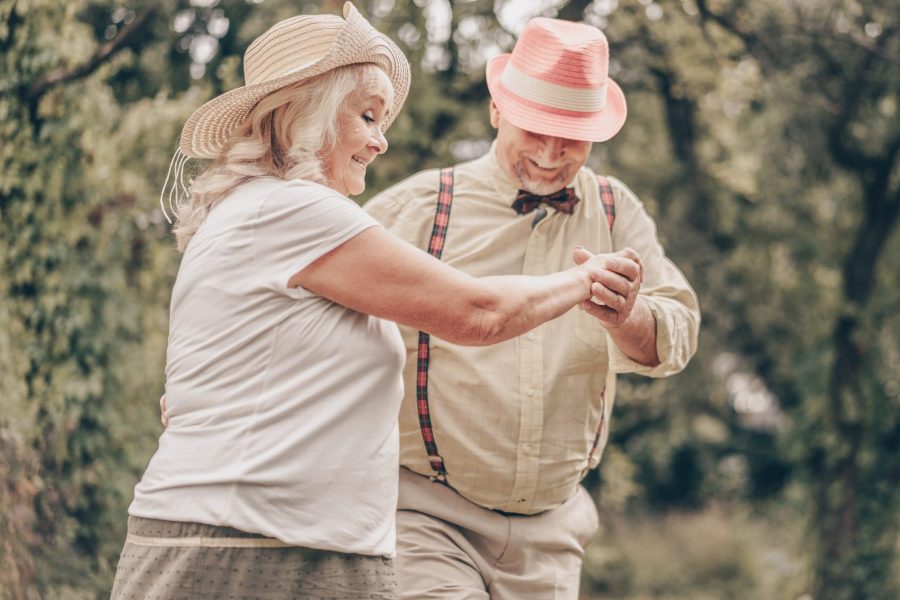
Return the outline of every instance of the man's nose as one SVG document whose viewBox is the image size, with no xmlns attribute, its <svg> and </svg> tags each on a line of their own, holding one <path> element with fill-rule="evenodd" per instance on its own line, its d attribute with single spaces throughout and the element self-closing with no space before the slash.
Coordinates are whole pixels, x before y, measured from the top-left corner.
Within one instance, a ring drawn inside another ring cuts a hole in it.
<svg viewBox="0 0 900 600">
<path fill-rule="evenodd" d="M 566 146 L 566 140 L 562 138 L 558 137 L 543 135 L 540 140 L 541 141 L 540 146 L 541 152 L 544 158 L 552 162 L 562 157 L 565 152 Z"/>
</svg>

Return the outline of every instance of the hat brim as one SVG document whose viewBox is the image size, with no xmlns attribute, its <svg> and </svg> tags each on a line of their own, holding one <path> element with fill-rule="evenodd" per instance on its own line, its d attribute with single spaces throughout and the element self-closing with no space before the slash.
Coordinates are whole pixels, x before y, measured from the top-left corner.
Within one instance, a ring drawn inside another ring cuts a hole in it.
<svg viewBox="0 0 900 600">
<path fill-rule="evenodd" d="M 246 120 L 254 106 L 267 95 L 281 88 L 325 72 L 330 69 L 319 70 L 316 74 L 310 69 L 271 81 L 248 86 L 241 86 L 214 98 L 195 110 L 183 127 L 180 142 L 180 149 L 182 153 L 193 158 L 213 159 L 217 156 L 236 127 Z"/>
<path fill-rule="evenodd" d="M 409 65 L 399 48 L 388 38 L 373 28 L 348 1 L 344 7 L 345 24 L 332 43 L 331 50 L 323 57 L 279 78 L 251 85 L 242 86 L 213 98 L 204 104 L 191 115 L 183 127 L 179 147 L 182 153 L 192 158 L 213 159 L 219 156 L 234 129 L 246 120 L 254 106 L 268 94 L 297 82 L 317 76 L 339 67 L 357 64 L 375 64 L 386 73 L 393 89 L 393 103 L 390 111 L 380 126 L 385 132 L 401 110 L 408 93 L 410 81 Z M 347 47 L 351 40 L 354 46 L 351 54 Z"/>
<path fill-rule="evenodd" d="M 594 112 L 579 112 L 559 109 L 540 104 L 521 97 L 513 93 L 502 83 L 501 76 L 512 54 L 504 54 L 495 57 L 488 62 L 486 73 L 487 84 L 491 95 L 504 119 L 517 127 L 535 133 L 568 139 L 595 142 L 608 141 L 620 131 L 627 117 L 627 107 L 624 95 L 621 89 L 611 78 L 607 78 L 607 94 L 605 106 L 602 110 Z"/>
</svg>

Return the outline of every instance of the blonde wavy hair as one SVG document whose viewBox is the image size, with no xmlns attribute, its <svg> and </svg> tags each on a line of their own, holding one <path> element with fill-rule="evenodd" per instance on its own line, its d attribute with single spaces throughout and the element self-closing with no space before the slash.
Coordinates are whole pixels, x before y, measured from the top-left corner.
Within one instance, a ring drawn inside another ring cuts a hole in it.
<svg viewBox="0 0 900 600">
<path fill-rule="evenodd" d="M 327 185 L 323 159 L 335 145 L 337 134 L 337 120 L 349 97 L 367 77 L 374 75 L 378 67 L 373 64 L 357 64 L 338 68 L 317 76 L 277 90 L 266 96 L 252 109 L 247 118 L 232 134 L 221 154 L 206 170 L 191 182 L 188 200 L 178 205 L 175 210 L 176 219 L 174 229 L 178 250 L 184 252 L 190 240 L 215 206 L 237 187 L 255 178 L 269 176 L 285 179 L 302 179 Z"/>
</svg>

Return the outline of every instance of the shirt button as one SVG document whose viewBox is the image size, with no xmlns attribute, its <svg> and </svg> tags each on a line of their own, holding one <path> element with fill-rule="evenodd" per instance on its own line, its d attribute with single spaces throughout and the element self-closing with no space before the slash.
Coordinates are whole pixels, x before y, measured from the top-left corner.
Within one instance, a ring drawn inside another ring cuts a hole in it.
<svg viewBox="0 0 900 600">
<path fill-rule="evenodd" d="M 533 341 L 536 339 L 536 335 L 532 332 L 531 332 L 527 334 L 527 339 Z"/>
<path fill-rule="evenodd" d="M 534 397 L 535 395 L 535 389 L 533 388 L 529 388 L 526 393 L 530 397 Z"/>
</svg>

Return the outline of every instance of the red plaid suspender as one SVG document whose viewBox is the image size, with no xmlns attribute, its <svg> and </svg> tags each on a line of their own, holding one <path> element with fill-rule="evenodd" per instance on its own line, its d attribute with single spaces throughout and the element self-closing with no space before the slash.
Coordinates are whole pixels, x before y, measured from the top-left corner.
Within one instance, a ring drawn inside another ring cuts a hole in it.
<svg viewBox="0 0 900 600">
<path fill-rule="evenodd" d="M 607 178 L 603 176 L 597 176 L 598 185 L 601 203 L 603 209 L 608 221 L 610 234 L 612 233 L 616 215 L 614 197 L 612 189 Z"/>
<path fill-rule="evenodd" d="M 612 189 L 606 177 L 597 175 L 597 179 L 601 204 L 608 221 L 610 235 L 612 235 L 616 214 L 614 197 Z M 599 422 L 588 457 L 588 466 L 593 457 L 599 444 L 605 423 L 606 401 L 606 389 L 604 385 L 604 389 L 601 392 L 601 413 Z"/>
<path fill-rule="evenodd" d="M 606 389 L 604 385 L 604 388 L 601 392 L 601 410 L 600 419 L 588 456 L 588 466 L 590 462 L 594 455 L 598 446 L 605 423 L 606 401 Z"/>
<path fill-rule="evenodd" d="M 446 481 L 446 471 L 443 459 L 438 452 L 433 433 L 428 403 L 428 374 L 430 350 L 430 335 L 420 330 L 418 341 L 417 373 L 416 386 L 417 409 L 420 427 L 427 455 L 432 468 L 435 472 L 434 478 L 440 481 Z M 437 258 L 441 258 L 447 231 L 453 197 L 453 168 L 445 168 L 440 171 L 440 185 L 436 212 L 431 236 L 428 247 L 428 252 Z M 605 177 L 597 176 L 601 204 L 608 221 L 610 233 L 612 232 L 615 220 L 615 204 L 612 189 Z M 588 458 L 589 463 L 597 448 L 605 423 L 605 387 L 601 394 L 601 416 Z"/>
<path fill-rule="evenodd" d="M 418 417 L 421 431 L 427 455 L 432 468 L 435 472 L 434 478 L 440 481 L 446 481 L 446 471 L 442 457 L 439 455 L 434 438 L 428 403 L 428 374 L 430 350 L 428 333 L 420 331 L 418 341 L 416 392 Z M 453 194 L 453 168 L 443 168 L 440 173 L 440 186 L 436 212 L 431 236 L 428 247 L 428 253 L 440 260 L 448 227 Z"/>
</svg>

